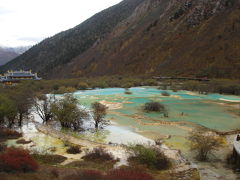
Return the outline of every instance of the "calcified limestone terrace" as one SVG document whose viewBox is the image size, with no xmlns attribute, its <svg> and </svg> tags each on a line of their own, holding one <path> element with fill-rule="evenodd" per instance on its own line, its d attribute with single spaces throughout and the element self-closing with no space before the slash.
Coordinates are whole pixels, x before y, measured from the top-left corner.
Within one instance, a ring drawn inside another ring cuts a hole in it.
<svg viewBox="0 0 240 180">
<path fill-rule="evenodd" d="M 191 92 L 181 91 L 177 92 L 167 91 L 171 96 L 161 96 L 162 91 L 152 87 L 130 88 L 131 95 L 124 94 L 124 89 L 118 88 L 101 89 L 81 91 L 74 92 L 74 95 L 84 107 L 90 110 L 91 103 L 98 101 L 108 106 L 108 114 L 106 118 L 111 121 L 111 125 L 107 127 L 99 134 L 87 133 L 79 134 L 79 138 L 75 138 L 62 132 L 57 131 L 55 126 L 48 127 L 37 124 L 41 122 L 38 116 L 33 113 L 34 121 L 28 124 L 23 126 L 24 138 L 33 140 L 31 144 L 24 145 L 24 147 L 40 152 L 50 152 L 54 147 L 57 154 L 62 155 L 68 158 L 63 165 L 79 159 L 87 152 L 94 148 L 100 146 L 104 147 L 116 157 L 121 160 L 114 166 L 127 165 L 127 154 L 121 144 L 137 143 L 150 144 L 154 144 L 154 139 L 160 138 L 164 144 L 158 147 L 170 158 L 175 160 L 176 166 L 175 171 L 179 172 L 191 169 L 198 168 L 202 179 L 215 179 L 223 177 L 228 173 L 230 179 L 234 179 L 235 175 L 223 168 L 221 164 L 217 163 L 215 168 L 206 164 L 194 162 L 193 155 L 189 150 L 187 137 L 189 132 L 199 126 L 208 128 L 213 131 L 223 132 L 231 131 L 240 125 L 239 116 L 232 112 L 239 109 L 239 105 L 240 97 L 215 94 L 203 95 Z M 169 117 L 167 118 L 160 114 L 156 113 L 146 113 L 142 111 L 143 104 L 152 100 L 161 102 L 166 105 L 169 111 Z M 66 154 L 66 148 L 64 145 L 64 141 L 83 146 L 83 153 L 76 155 L 72 155 Z M 222 151 L 227 153 L 227 149 L 232 148 L 231 143 L 231 136 L 227 136 L 227 146 Z M 84 126 L 91 129 L 91 117 Z M 15 141 L 9 141 L 8 145 L 16 145 Z M 116 146 L 109 145 L 109 141 Z M 60 99 L 63 95 L 57 95 Z M 189 163 L 186 158 L 193 162 Z"/>
</svg>

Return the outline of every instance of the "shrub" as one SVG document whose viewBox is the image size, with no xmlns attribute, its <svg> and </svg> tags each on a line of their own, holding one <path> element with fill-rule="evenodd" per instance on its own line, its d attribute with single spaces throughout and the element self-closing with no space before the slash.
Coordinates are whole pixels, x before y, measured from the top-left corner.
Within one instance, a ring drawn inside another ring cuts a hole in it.
<svg viewBox="0 0 240 180">
<path fill-rule="evenodd" d="M 0 171 L 9 172 L 28 172 L 35 171 L 38 169 L 38 165 L 36 161 L 31 157 L 27 151 L 21 149 L 9 148 L 7 150 L 1 154 L 0 155 Z"/>
<path fill-rule="evenodd" d="M 162 153 L 156 149 L 150 147 L 146 147 L 142 145 L 136 145 L 134 146 L 129 146 L 129 150 L 132 154 L 131 158 L 130 156 L 130 162 L 132 159 L 132 161 L 137 163 L 142 164 L 151 169 L 156 169 L 160 170 L 169 168 L 170 166 L 170 162 L 168 158 Z"/>
<path fill-rule="evenodd" d="M 158 84 L 157 80 L 153 79 L 149 79 L 145 81 L 144 84 L 144 85 L 151 86 L 157 86 Z"/>
<path fill-rule="evenodd" d="M 177 85 L 171 85 L 171 90 L 174 92 L 178 92 L 179 89 Z"/>
<path fill-rule="evenodd" d="M 178 89 L 177 88 L 173 88 L 172 91 L 174 92 L 178 92 Z"/>
<path fill-rule="evenodd" d="M 160 90 L 168 90 L 168 88 L 169 84 L 163 84 L 157 88 Z"/>
<path fill-rule="evenodd" d="M 128 82 L 124 84 L 120 87 L 127 89 L 130 88 L 134 86 L 134 84 L 130 82 Z"/>
<path fill-rule="evenodd" d="M 125 92 L 124 93 L 128 95 L 131 95 L 133 93 L 127 88 L 125 88 Z"/>
<path fill-rule="evenodd" d="M 34 154 L 32 155 L 34 159 L 44 164 L 48 164 L 52 165 L 59 164 L 65 161 L 67 158 L 63 156 L 59 155 L 43 154 Z"/>
<path fill-rule="evenodd" d="M 86 170 L 84 171 L 80 174 L 79 179 L 90 180 L 99 180 L 103 179 L 103 174 L 101 172 L 94 170 Z"/>
<path fill-rule="evenodd" d="M 22 137 L 22 133 L 20 133 L 16 131 L 8 129 L 0 129 L 0 139 L 16 139 L 20 137 Z"/>
<path fill-rule="evenodd" d="M 163 96 L 169 96 L 171 95 L 167 92 L 165 91 L 160 94 Z"/>
<path fill-rule="evenodd" d="M 27 141 L 25 139 L 21 139 L 15 142 L 18 144 L 28 144 L 32 142 L 31 140 Z"/>
<path fill-rule="evenodd" d="M 76 154 L 81 153 L 81 151 L 79 147 L 77 146 L 72 146 L 68 148 L 67 151 L 68 154 Z"/>
<path fill-rule="evenodd" d="M 74 161 L 72 162 L 67 164 L 67 167 L 71 168 L 86 169 L 93 169 L 97 170 L 106 171 L 115 167 L 113 166 L 116 164 L 117 160 L 108 161 L 98 160 L 87 160 L 85 159 L 84 161 L 80 160 L 78 161 Z"/>
<path fill-rule="evenodd" d="M 106 180 L 153 180 L 154 178 L 150 175 L 144 172 L 136 171 L 137 170 L 123 169 L 117 169 L 113 170 L 107 173 L 106 178 Z"/>
<path fill-rule="evenodd" d="M 89 88 L 89 85 L 85 82 L 82 82 L 78 83 L 78 89 L 83 90 L 85 90 Z"/>
<path fill-rule="evenodd" d="M 103 88 L 101 89 L 106 88 L 110 86 L 104 81 L 100 81 L 96 82 L 94 86 L 98 88 Z"/>
<path fill-rule="evenodd" d="M 124 93 L 128 95 L 131 95 L 133 93 L 130 91 L 125 91 Z"/>
<path fill-rule="evenodd" d="M 112 156 L 113 155 L 107 152 L 102 148 L 96 148 L 91 152 L 87 154 L 87 155 L 83 157 L 83 159 L 88 160 L 98 160 L 109 161 L 114 160 L 114 157 Z"/>
<path fill-rule="evenodd" d="M 144 106 L 144 111 L 149 112 L 156 112 L 163 113 L 165 117 L 168 117 L 168 112 L 165 106 L 166 105 L 160 104 L 162 103 L 152 101 L 152 102 L 145 103 Z"/>
<path fill-rule="evenodd" d="M 53 177 L 54 178 L 59 178 L 59 171 L 57 169 L 53 169 L 52 171 L 51 169 L 51 173 Z"/>
<path fill-rule="evenodd" d="M 70 93 L 74 92 L 77 90 L 73 87 L 69 87 L 61 86 L 61 87 L 53 93 L 58 94 Z"/>
<path fill-rule="evenodd" d="M 0 152 L 4 151 L 6 149 L 6 145 L 4 144 L 0 144 Z"/>
<path fill-rule="evenodd" d="M 59 89 L 59 85 L 58 84 L 54 84 L 52 88 L 53 88 L 54 91 L 57 91 Z"/>
<path fill-rule="evenodd" d="M 225 94 L 240 95 L 240 88 L 239 81 L 235 80 L 213 80 L 211 81 L 210 81 L 208 85 L 208 90 L 209 88 L 211 92 L 217 92 L 215 93 Z"/>
</svg>

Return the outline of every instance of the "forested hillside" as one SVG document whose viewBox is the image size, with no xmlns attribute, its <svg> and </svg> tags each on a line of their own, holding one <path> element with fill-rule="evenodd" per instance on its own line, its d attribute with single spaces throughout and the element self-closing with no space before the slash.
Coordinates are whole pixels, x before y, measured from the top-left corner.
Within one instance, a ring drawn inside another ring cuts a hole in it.
<svg viewBox="0 0 240 180">
<path fill-rule="evenodd" d="M 33 47 L 28 51 L 21 56 L 12 61 L 2 68 L 0 70 L 5 71 L 8 69 L 32 69 L 40 73 L 43 77 L 48 77 L 52 70 L 60 68 L 71 61 L 73 58 L 82 53 L 94 45 L 95 42 L 99 41 L 104 38 L 106 34 L 110 33 L 115 26 L 130 15 L 133 11 L 143 0 L 126 0 L 115 6 L 109 8 L 95 15 L 81 24 L 69 30 L 60 33 L 41 42 Z"/>
<path fill-rule="evenodd" d="M 240 1 L 238 0 L 186 0 L 182 1 L 176 0 L 125 0 L 119 4 L 97 14 L 83 23 L 70 30 L 60 33 L 53 37 L 47 39 L 32 48 L 27 52 L 9 63 L 0 70 L 4 71 L 10 69 L 32 69 L 38 72 L 45 78 L 61 78 L 123 74 L 136 75 L 140 74 L 147 75 L 181 76 L 219 78 L 231 78 L 240 79 Z"/>
</svg>

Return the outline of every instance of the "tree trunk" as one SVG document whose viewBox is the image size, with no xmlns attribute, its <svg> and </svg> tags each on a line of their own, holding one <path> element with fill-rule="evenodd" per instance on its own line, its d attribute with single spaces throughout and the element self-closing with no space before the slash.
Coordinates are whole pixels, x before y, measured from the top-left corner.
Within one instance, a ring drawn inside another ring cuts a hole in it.
<svg viewBox="0 0 240 180">
<path fill-rule="evenodd" d="M 23 114 L 21 113 L 19 113 L 19 123 L 18 124 L 20 128 L 22 126 Z"/>
<path fill-rule="evenodd" d="M 8 128 L 10 128 L 11 129 L 14 123 L 14 120 L 9 120 Z"/>
<path fill-rule="evenodd" d="M 95 124 L 95 129 L 98 130 L 99 123 L 96 121 Z"/>
</svg>

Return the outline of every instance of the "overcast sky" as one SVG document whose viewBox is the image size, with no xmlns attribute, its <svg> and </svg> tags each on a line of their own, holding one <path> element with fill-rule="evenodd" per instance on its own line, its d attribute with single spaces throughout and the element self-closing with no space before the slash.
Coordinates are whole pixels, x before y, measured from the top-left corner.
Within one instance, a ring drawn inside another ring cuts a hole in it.
<svg viewBox="0 0 240 180">
<path fill-rule="evenodd" d="M 122 0 L 0 0 L 0 45 L 5 46 L 13 46 L 11 47 L 20 46 L 33 45 L 45 38 L 53 35 L 64 30 L 71 28 L 79 24 L 96 13 L 104 9 L 120 2 Z"/>
</svg>

